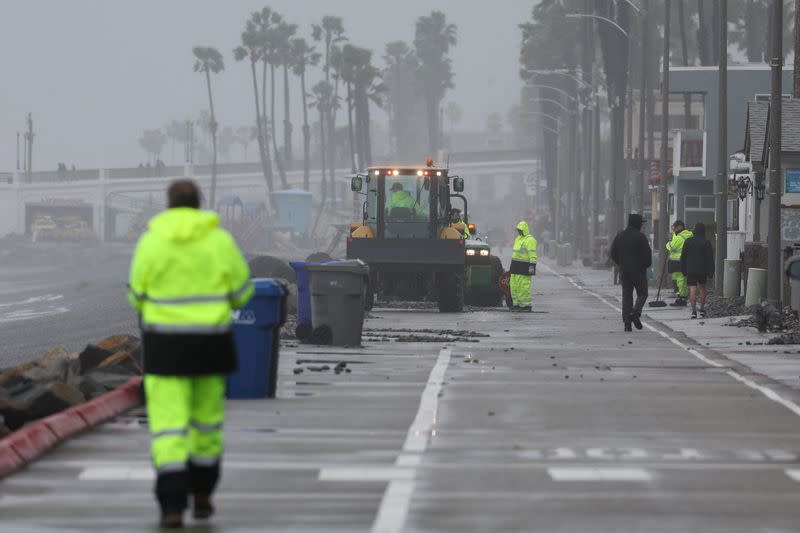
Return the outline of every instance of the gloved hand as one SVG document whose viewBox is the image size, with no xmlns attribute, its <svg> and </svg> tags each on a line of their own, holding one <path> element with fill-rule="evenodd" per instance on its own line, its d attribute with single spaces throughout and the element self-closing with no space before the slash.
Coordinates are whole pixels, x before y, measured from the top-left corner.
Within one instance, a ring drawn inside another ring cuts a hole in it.
<svg viewBox="0 0 800 533">
<path fill-rule="evenodd" d="M 536 275 L 536 263 L 531 263 L 529 267 L 529 274 L 532 276 Z"/>
</svg>

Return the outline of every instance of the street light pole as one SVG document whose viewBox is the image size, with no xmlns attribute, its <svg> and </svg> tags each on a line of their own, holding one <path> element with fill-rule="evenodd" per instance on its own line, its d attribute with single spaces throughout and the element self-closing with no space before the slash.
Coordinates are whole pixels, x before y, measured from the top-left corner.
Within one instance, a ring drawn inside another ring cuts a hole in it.
<svg viewBox="0 0 800 533">
<path fill-rule="evenodd" d="M 19 163 L 20 159 L 20 155 L 19 151 L 20 145 L 19 140 L 20 142 L 20 133 L 18 130 L 16 133 L 16 169 L 18 172 L 20 168 Z"/>
<path fill-rule="evenodd" d="M 781 133 L 782 117 L 782 71 L 783 55 L 782 51 L 783 23 L 783 9 L 782 0 L 773 0 L 773 25 L 772 56 L 770 61 L 772 72 L 770 111 L 769 184 L 769 217 L 767 237 L 768 257 L 767 286 L 767 299 L 780 308 L 782 279 L 781 264 L 781 202 L 782 180 L 781 158 L 782 142 Z"/>
<path fill-rule="evenodd" d="M 722 0 L 719 4 L 719 59 L 718 102 L 718 164 L 716 190 L 716 224 L 717 228 L 716 239 L 715 272 L 715 290 L 718 295 L 722 294 L 724 283 L 724 261 L 727 256 L 727 210 L 728 196 L 727 173 L 728 169 L 727 140 L 727 2 Z"/>
<path fill-rule="evenodd" d="M 641 16 L 641 52 L 640 75 L 640 84 L 638 140 L 639 156 L 638 160 L 639 168 L 638 179 L 635 180 L 636 184 L 635 190 L 636 204 L 635 209 L 640 214 L 644 215 L 644 207 L 645 175 L 645 119 L 647 95 L 647 61 L 649 53 L 648 47 L 649 41 L 649 9 L 648 0 L 645 0 L 642 8 L 644 12 Z"/>
<path fill-rule="evenodd" d="M 654 244 L 660 251 L 659 268 L 665 268 L 667 253 L 664 240 L 666 238 L 669 226 L 668 201 L 667 164 L 669 126 L 668 122 L 669 114 L 669 85 L 670 29 L 670 0 L 665 0 L 664 5 L 665 11 L 662 75 L 662 113 L 661 136 L 661 174 L 659 194 L 659 218 L 658 231 L 654 233 Z"/>
</svg>

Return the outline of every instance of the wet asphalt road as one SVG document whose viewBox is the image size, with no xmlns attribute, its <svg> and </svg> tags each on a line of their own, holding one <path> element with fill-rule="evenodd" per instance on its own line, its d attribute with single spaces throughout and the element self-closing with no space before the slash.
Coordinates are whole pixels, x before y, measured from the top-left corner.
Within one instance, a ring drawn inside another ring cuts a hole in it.
<svg viewBox="0 0 800 533">
<path fill-rule="evenodd" d="M 80 350 L 88 343 L 116 333 L 136 333 L 136 319 L 125 298 L 125 289 L 132 245 L 84 246 L 46 243 L 38 246 L 26 245 L 2 250 L 0 273 L 0 368 L 12 366 L 38 356 L 56 346 L 63 346 L 72 351 Z"/>
<path fill-rule="evenodd" d="M 670 339 L 650 329 L 622 335 L 617 310 L 544 268 L 535 281 L 535 314 L 512 314 L 500 309 L 457 315 L 377 309 L 369 320 L 363 349 L 285 346 L 282 352 L 278 399 L 228 402 L 225 471 L 217 499 L 219 512 L 209 528 L 191 523 L 192 531 L 555 532 L 797 532 L 800 519 L 800 416 L 740 380 L 723 359 L 710 352 L 692 354 L 680 339 Z M 0 482 L 0 515 L 6 528 L 35 531 L 155 531 L 156 510 L 151 494 L 152 476 L 147 457 L 148 431 L 134 415 L 72 440 L 19 474 Z M 476 342 L 387 343 L 375 330 L 396 329 L 471 329 L 491 335 Z M 310 372 L 307 361 L 315 365 L 345 360 L 353 373 Z"/>
</svg>

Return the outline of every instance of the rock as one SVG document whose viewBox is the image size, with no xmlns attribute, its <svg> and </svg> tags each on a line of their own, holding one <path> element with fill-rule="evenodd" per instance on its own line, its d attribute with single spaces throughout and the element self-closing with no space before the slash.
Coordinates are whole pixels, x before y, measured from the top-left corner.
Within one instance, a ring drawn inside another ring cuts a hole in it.
<svg viewBox="0 0 800 533">
<path fill-rule="evenodd" d="M 30 389 L 34 385 L 34 381 L 22 375 L 12 376 L 1 385 L 0 386 L 0 395 L 5 394 L 10 397 L 14 397 L 19 395 Z"/>
<path fill-rule="evenodd" d="M 91 377 L 103 386 L 108 390 L 114 389 L 129 380 L 134 374 L 122 367 L 112 365 L 101 369 L 93 369 L 86 375 Z"/>
<path fill-rule="evenodd" d="M 91 376 L 79 376 L 70 380 L 68 384 L 79 390 L 88 401 L 107 392 L 108 390 L 104 385 Z"/>
<path fill-rule="evenodd" d="M 84 375 L 96 367 L 106 359 L 111 356 L 113 352 L 99 347 L 95 345 L 90 344 L 79 354 L 80 368 L 80 374 Z"/>
<path fill-rule="evenodd" d="M 110 352 L 113 353 L 121 351 L 131 352 L 142 344 L 137 337 L 125 334 L 120 334 L 107 337 L 103 339 L 96 344 L 97 347 Z"/>
<path fill-rule="evenodd" d="M 24 395 L 24 409 L 20 409 L 15 416 L 10 416 L 4 413 L 4 417 L 8 426 L 12 429 L 16 429 L 26 423 L 35 420 L 57 413 L 75 405 L 79 405 L 85 401 L 84 395 L 77 389 L 65 383 L 56 382 L 45 386 L 37 386 Z"/>
<path fill-rule="evenodd" d="M 11 431 L 4 423 L 0 423 L 0 439 L 10 434 L 12 432 Z"/>
<path fill-rule="evenodd" d="M 347 363 L 343 361 L 341 362 L 340 362 L 333 368 L 336 370 L 342 370 L 346 368 L 347 367 Z"/>
<path fill-rule="evenodd" d="M 124 351 L 120 351 L 103 360 L 97 367 L 99 369 L 106 368 L 113 365 L 117 365 L 128 369 L 139 374 L 143 372 L 142 366 L 134 359 L 130 353 Z"/>
<path fill-rule="evenodd" d="M 22 376 L 31 380 L 37 383 L 46 383 L 56 381 L 62 381 L 66 380 L 68 371 L 68 361 L 64 358 L 51 358 L 46 366 L 41 366 L 37 365 L 23 373 Z"/>
<path fill-rule="evenodd" d="M 294 374 L 300 374 L 304 372 L 304 369 L 302 368 L 294 368 L 293 371 Z"/>
<path fill-rule="evenodd" d="M 9 380 L 37 366 L 35 361 L 31 361 L 7 370 L 0 374 L 0 385 L 2 385 Z"/>
<path fill-rule="evenodd" d="M 70 355 L 65 348 L 61 347 L 57 347 L 47 352 L 43 355 L 36 361 L 37 365 L 42 366 L 47 366 L 55 361 L 63 359 L 65 360 L 70 358 Z"/>
<path fill-rule="evenodd" d="M 29 406 L 29 400 L 13 399 L 9 398 L 6 394 L 0 391 L 0 415 L 2 415 L 4 425 L 13 430 L 22 426 L 27 420 L 27 413 Z"/>
<path fill-rule="evenodd" d="M 272 256 L 264 255 L 266 256 L 257 256 L 249 261 L 249 266 L 252 278 L 280 278 L 292 283 L 296 283 L 296 274 L 290 265 L 282 259 Z"/>
</svg>

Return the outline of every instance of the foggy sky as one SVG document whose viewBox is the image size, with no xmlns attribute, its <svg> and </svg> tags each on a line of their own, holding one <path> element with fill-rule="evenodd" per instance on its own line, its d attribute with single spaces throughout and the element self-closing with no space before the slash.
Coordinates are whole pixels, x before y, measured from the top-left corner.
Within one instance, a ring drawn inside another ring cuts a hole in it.
<svg viewBox="0 0 800 533">
<path fill-rule="evenodd" d="M 310 39 L 310 25 L 326 14 L 342 16 L 351 43 L 375 50 L 375 64 L 381 67 L 384 44 L 394 40 L 413 41 L 415 19 L 437 8 L 446 12 L 449 21 L 458 25 L 459 43 L 452 52 L 456 87 L 445 100 L 458 102 L 465 110 L 460 128 L 481 130 L 490 111 L 505 113 L 519 95 L 518 58 L 520 35 L 517 25 L 529 17 L 534 0 L 498 0 L 489 3 L 470 0 L 262 0 L 3 0 L 0 18 L 0 47 L 4 74 L 0 90 L 0 171 L 11 171 L 15 168 L 16 132 L 24 129 L 26 112 L 32 111 L 35 125 L 34 170 L 54 170 L 59 161 L 79 168 L 133 166 L 147 159 L 136 141 L 144 129 L 162 127 L 173 119 L 196 118 L 200 110 L 208 108 L 204 79 L 193 71 L 192 45 L 217 46 L 225 57 L 226 71 L 212 80 L 217 116 L 221 127 L 253 124 L 254 111 L 249 66 L 234 61 L 232 55 L 249 12 L 268 5 L 301 27 L 297 33 Z M 293 121 L 296 135 L 300 129 L 300 107 L 295 96 Z M 168 145 L 161 157 L 169 164 L 172 158 Z M 372 118 L 385 121 L 386 114 L 378 109 Z M 181 162 L 182 149 L 177 148 L 176 161 Z M 310 78 L 309 87 L 318 79 L 319 73 Z M 237 160 L 239 151 L 234 147 L 232 153 Z"/>
</svg>

